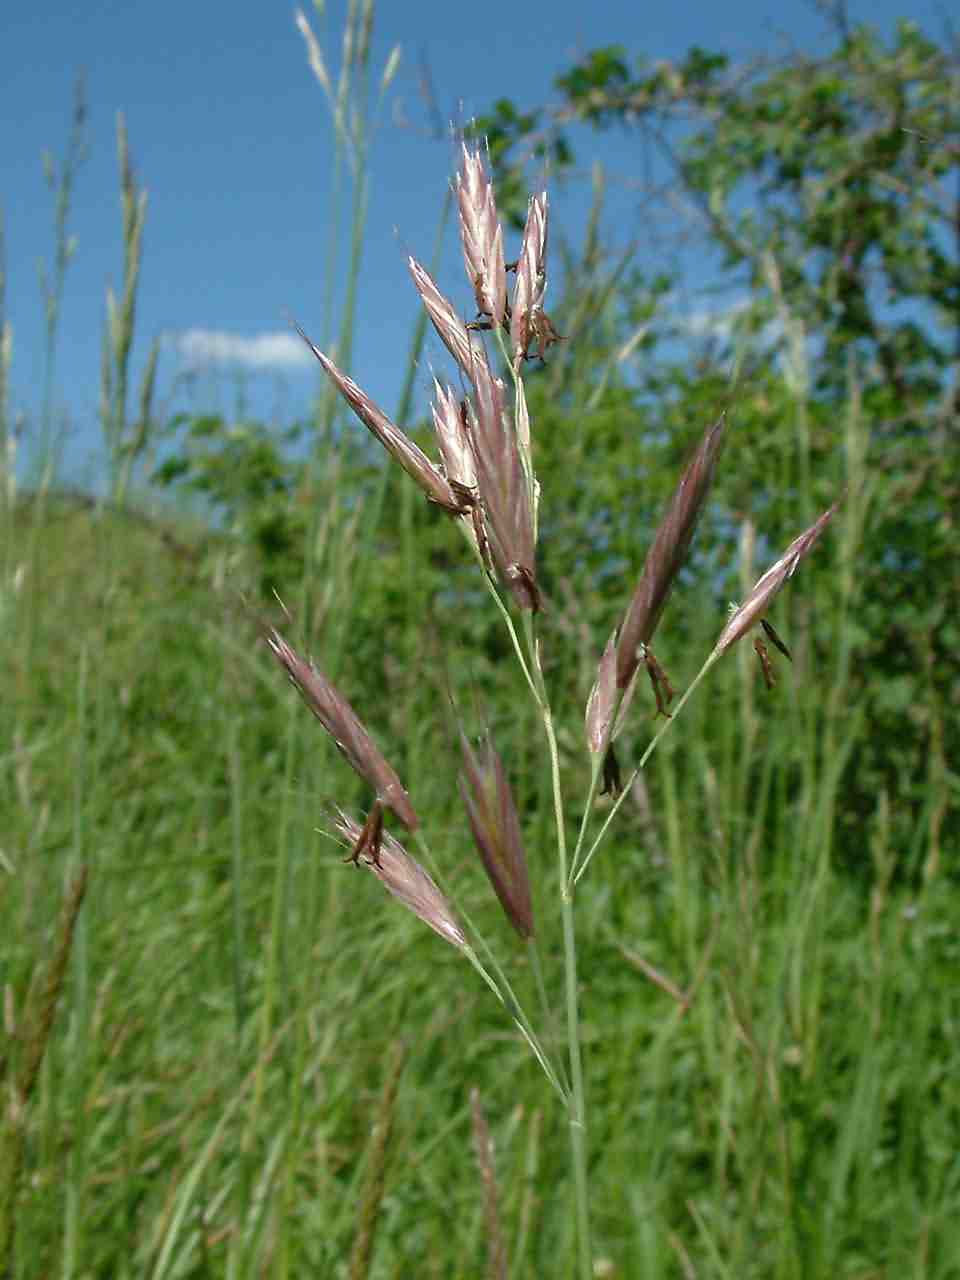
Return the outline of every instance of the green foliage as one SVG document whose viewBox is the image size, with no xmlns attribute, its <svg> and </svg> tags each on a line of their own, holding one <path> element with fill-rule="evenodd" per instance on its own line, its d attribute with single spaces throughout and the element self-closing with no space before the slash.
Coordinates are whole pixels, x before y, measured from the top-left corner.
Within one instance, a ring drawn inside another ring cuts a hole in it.
<svg viewBox="0 0 960 1280">
<path fill-rule="evenodd" d="M 302 577 L 308 514 L 302 499 L 305 466 L 291 455 L 292 448 L 303 438 L 303 429 L 298 425 L 276 433 L 257 423 L 228 423 L 220 415 L 176 416 L 166 433 L 177 449 L 154 470 L 153 481 L 166 487 L 177 485 L 202 496 L 211 519 L 236 542 L 252 550 L 260 567 L 261 585 L 267 595 L 273 586 Z"/>
<path fill-rule="evenodd" d="M 958 162 L 947 142 L 960 122 L 948 57 L 909 23 L 902 23 L 889 50 L 868 29 L 855 30 L 830 57 L 818 63 L 802 62 L 763 78 L 718 115 L 713 129 L 692 139 L 685 164 L 691 186 L 713 210 L 722 210 L 729 262 L 749 264 L 760 284 L 763 257 L 771 254 L 780 268 L 791 312 L 825 344 L 817 369 L 817 384 L 824 389 L 842 387 L 851 353 L 878 364 L 878 377 L 900 402 L 923 403 L 940 391 L 939 371 L 952 356 L 953 330 L 948 318 L 960 309 L 960 267 L 950 245 L 951 219 L 944 183 Z M 746 184 L 750 197 L 749 210 L 736 210 Z"/>
<path fill-rule="evenodd" d="M 935 398 L 944 362 L 952 357 L 953 318 L 960 309 L 960 267 L 956 260 L 948 182 L 958 169 L 955 138 L 960 122 L 950 55 L 905 21 L 889 48 L 868 28 L 853 29 L 823 60 L 797 58 L 780 67 L 729 71 L 726 57 L 693 48 L 684 60 L 631 75 L 624 51 L 619 46 L 592 51 L 554 83 L 564 98 L 552 121 L 541 111 L 522 113 L 503 100 L 475 128 L 489 134 L 499 181 L 518 182 L 530 142 L 541 152 L 548 135 L 558 170 L 573 164 L 570 120 L 604 129 L 611 125 L 668 130 L 681 111 L 694 119 L 672 145 L 677 176 L 705 211 L 707 230 L 727 252 L 727 267 L 748 266 L 755 289 L 770 287 L 763 265 L 772 256 L 792 313 L 826 345 L 817 369 L 821 386 L 843 386 L 850 346 L 879 362 L 881 374 L 901 400 L 918 391 Z M 896 310 L 913 304 L 923 308 L 919 315 Z"/>
<path fill-rule="evenodd" d="M 469 1159 L 468 1084 L 478 1083 L 494 1128 L 506 1235 L 519 1274 L 552 1275 L 571 1245 L 560 1194 L 566 1167 L 561 1117 L 493 1003 L 449 949 L 391 904 L 316 831 L 329 804 L 353 801 L 353 779 L 254 642 L 253 628 L 151 524 L 52 508 L 38 541 L 29 594 L 5 598 L 13 625 L 2 677 L 5 740 L 22 745 L 2 779 L 6 855 L 17 869 L 3 891 L 4 969 L 15 1015 L 71 858 L 89 859 L 92 874 L 69 982 L 28 1128 L 27 1177 L 18 1210 L 19 1275 L 58 1269 L 65 1255 L 94 1275 L 250 1273 L 287 1257 L 290 1273 L 337 1273 L 351 1254 L 373 1111 L 388 1069 L 383 1045 L 400 1035 L 408 1044 L 372 1274 L 391 1274 L 426 1256 L 441 1274 L 467 1274 L 483 1250 L 480 1186 Z M 797 577 L 789 634 L 799 672 L 765 697 L 746 650 L 675 728 L 647 784 L 648 807 L 625 813 L 581 896 L 598 1254 L 625 1277 L 647 1268 L 673 1276 L 680 1246 L 704 1276 L 849 1275 L 870 1267 L 909 1268 L 925 1248 L 923 1275 L 948 1278 L 957 1247 L 955 1150 L 960 1134 L 955 1038 L 956 888 L 940 869 L 920 891 L 896 883 L 899 817 L 879 794 L 860 824 L 864 886 L 833 863 L 829 829 L 849 740 L 834 743 L 826 710 L 841 675 L 831 646 L 842 634 L 829 548 Z M 339 649 L 337 678 L 404 772 L 448 882 L 506 956 L 512 946 L 468 845 L 443 718 L 444 690 L 422 658 L 445 664 L 451 636 L 467 656 L 466 714 L 482 696 L 521 802 L 535 895 L 542 907 L 552 887 L 534 726 L 519 715 L 508 654 L 483 649 L 487 628 L 440 513 L 416 506 L 417 540 L 433 545 L 430 612 L 401 621 L 402 600 L 389 581 L 404 569 L 390 518 L 376 533 L 385 562 L 362 597 L 337 587 L 349 644 L 325 620 L 312 638 L 325 662 Z M 627 574 L 591 586 L 586 563 L 570 600 L 557 575 L 547 636 L 551 685 L 564 709 L 560 743 L 566 772 L 583 760 L 581 710 L 603 632 L 630 587 Z M 695 566 L 664 619 L 665 660 L 679 680 L 711 643 L 719 619 L 709 582 Z M 685 1014 L 637 969 L 637 957 L 697 995 Z M 259 1044 L 273 943 L 279 955 L 275 1035 Z M 628 738 L 645 743 L 651 728 L 642 690 Z M 649 537 L 645 486 L 623 516 Z M 932 814 L 915 820 L 911 840 L 929 849 Z M 612 418 L 590 438 L 629 444 Z M 351 549 L 341 534 L 334 557 L 355 581 Z M 545 918 L 541 943 L 547 964 L 560 944 Z M 865 694 L 853 687 L 842 714 L 856 722 Z M 802 658 L 812 630 L 811 618 L 829 646 Z M 709 520 L 699 547 L 721 534 Z M 15 551 L 30 546 L 24 518 Z"/>
<path fill-rule="evenodd" d="M 700 232 L 723 251 L 728 280 L 751 291 L 729 340 L 694 358 L 647 360 L 631 370 L 620 392 L 637 413 L 630 425 L 647 457 L 650 439 L 688 440 L 719 408 L 729 408 L 738 457 L 726 518 L 754 511 L 771 548 L 784 543 L 798 498 L 809 516 L 828 497 L 825 486 L 810 486 L 822 463 L 856 435 L 860 454 L 847 460 L 867 492 L 849 624 L 851 678 L 866 699 L 863 735 L 847 769 L 839 826 L 845 859 L 859 866 L 859 826 L 880 793 L 891 796 L 901 847 L 926 804 L 931 777 L 946 783 L 949 759 L 960 751 L 956 704 L 960 667 L 955 637 L 960 595 L 955 549 L 960 463 L 955 345 L 960 286 L 952 189 L 960 175 L 955 57 L 904 21 L 888 43 L 866 27 L 839 32 L 835 49 L 820 60 L 798 56 L 781 65 L 731 69 L 725 56 L 694 48 L 681 61 L 632 70 L 618 46 L 589 52 L 555 83 L 563 98 L 556 110 L 523 113 L 499 103 L 495 163 L 515 188 L 530 144 L 549 136 L 572 166 L 575 125 L 604 128 L 616 123 L 654 139 L 671 160 L 678 185 L 701 214 Z M 601 472 L 643 480 L 636 459 L 600 448 Z M 645 350 L 662 350 L 671 325 L 656 317 Z M 947 844 L 960 838 L 956 806 L 942 806 Z M 921 875 L 920 856 L 904 854 L 903 873 Z M 597 519 L 602 529 L 615 516 L 605 509 Z M 730 387 L 730 366 L 741 372 Z"/>
</svg>

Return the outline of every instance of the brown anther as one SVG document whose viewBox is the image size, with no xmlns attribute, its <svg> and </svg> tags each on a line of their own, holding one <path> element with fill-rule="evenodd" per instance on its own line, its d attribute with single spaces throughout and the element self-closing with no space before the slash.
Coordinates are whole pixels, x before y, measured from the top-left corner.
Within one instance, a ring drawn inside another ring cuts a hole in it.
<svg viewBox="0 0 960 1280">
<path fill-rule="evenodd" d="M 521 593 L 525 595 L 533 613 L 539 612 L 542 608 L 542 598 L 538 586 L 530 569 L 523 565 L 515 563 L 509 566 L 507 570 L 507 577 L 511 584 L 518 586 Z"/>
<path fill-rule="evenodd" d="M 674 691 L 664 670 L 655 657 L 650 647 L 644 646 L 643 661 L 651 683 L 656 701 L 656 709 L 655 716 L 661 715 L 668 719 L 671 715 L 668 708 L 674 696 Z"/>
<path fill-rule="evenodd" d="M 465 324 L 465 328 L 469 331 L 491 332 L 495 327 L 494 320 L 481 312 L 476 319 Z M 505 309 L 504 319 L 500 326 L 505 332 L 509 333 L 510 325 L 510 309 L 508 304 Z"/>
<path fill-rule="evenodd" d="M 775 686 L 776 682 L 773 668 L 769 653 L 762 639 L 757 635 L 753 641 L 753 647 L 760 661 L 763 677 L 767 690 L 772 690 Z"/>
<path fill-rule="evenodd" d="M 383 807 L 377 800 L 372 807 L 362 827 L 350 852 L 343 862 L 359 865 L 361 856 L 366 856 L 368 861 L 381 869 L 380 853 L 383 830 Z"/>
<path fill-rule="evenodd" d="M 491 575 L 495 575 L 495 567 L 484 522 L 483 513 L 479 503 L 475 501 L 471 510 L 471 518 L 479 552 L 484 566 Z"/>
<path fill-rule="evenodd" d="M 760 624 L 767 637 L 773 644 L 777 650 L 785 656 L 788 660 L 792 661 L 792 656 L 790 651 L 785 643 L 775 630 L 772 624 L 765 619 L 761 619 Z"/>
<path fill-rule="evenodd" d="M 522 354 L 524 359 L 529 360 L 537 358 L 545 365 L 545 354 L 551 345 L 566 340 L 566 336 L 558 334 L 552 322 L 546 312 L 537 307 L 531 310 L 528 323 L 528 345 Z M 531 353 L 529 349 L 535 342 L 537 346 L 537 353 Z"/>
<path fill-rule="evenodd" d="M 619 763 L 615 753 L 614 747 L 610 745 L 605 754 L 602 767 L 602 785 L 600 791 L 601 795 L 619 796 L 623 788 Z"/>
</svg>

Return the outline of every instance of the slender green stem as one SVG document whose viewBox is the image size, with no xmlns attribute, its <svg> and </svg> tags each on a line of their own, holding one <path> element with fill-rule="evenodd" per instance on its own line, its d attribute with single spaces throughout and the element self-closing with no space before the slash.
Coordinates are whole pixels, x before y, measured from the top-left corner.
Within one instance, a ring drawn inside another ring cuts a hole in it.
<svg viewBox="0 0 960 1280">
<path fill-rule="evenodd" d="M 585 1091 L 580 1039 L 576 941 L 573 903 L 573 884 L 569 871 L 558 749 L 551 708 L 542 670 L 532 614 L 525 609 L 522 616 L 529 660 L 524 661 L 512 619 L 488 578 L 488 582 L 509 628 L 519 660 L 540 712 L 548 746 L 557 836 L 558 871 L 563 937 L 567 1044 L 572 1088 L 567 1100 L 574 1174 L 580 1280 L 589 1280 L 592 1275 L 592 1258 L 587 1169 L 587 1138 Z M 530 451 L 518 440 L 532 520 L 536 520 L 536 485 Z M 518 373 L 508 355 L 501 330 L 496 328 L 495 339 L 510 372 L 516 391 L 518 413 L 521 390 Z"/>
<path fill-rule="evenodd" d="M 569 1098 L 538 1040 L 528 1028 L 525 1018 L 521 1018 L 522 1009 L 517 1003 L 510 989 L 502 990 L 497 981 L 487 970 L 471 946 L 467 945 L 463 949 L 467 958 L 486 984 L 513 1019 L 551 1084 L 565 1105 L 569 1106 Z"/>
<path fill-rule="evenodd" d="M 630 792 L 631 788 L 666 732 L 674 722 L 687 701 L 718 659 L 719 655 L 715 649 L 709 656 L 693 681 L 682 696 L 671 716 L 665 720 L 656 734 L 650 742 L 606 818 L 590 849 L 573 877 L 573 884 L 576 885 L 582 877 L 603 840 L 610 825 Z"/>
<path fill-rule="evenodd" d="M 585 841 L 591 815 L 603 766 L 603 752 L 591 754 L 591 775 L 576 844 L 571 861 L 568 882 L 571 886 L 575 884 L 578 878 L 577 871 L 582 848 Z"/>
<path fill-rule="evenodd" d="M 579 1269 L 581 1280 L 589 1280 L 592 1275 L 592 1256 L 587 1168 L 587 1137 L 585 1091 L 580 1036 L 576 939 L 572 889 L 568 881 L 568 861 L 557 741 L 531 613 L 525 610 L 522 616 L 531 669 L 536 684 L 537 698 L 549 751 L 557 837 L 558 865 L 564 960 L 566 1027 L 572 1091 L 567 1102 L 574 1175 Z"/>
<path fill-rule="evenodd" d="M 567 1026 L 572 1083 L 572 1092 L 569 1108 L 569 1121 L 575 1183 L 579 1268 L 582 1280 L 590 1280 L 593 1274 L 587 1166 L 587 1137 L 585 1092 L 580 1039 L 575 924 L 573 910 L 573 897 L 564 880 L 561 896 L 561 909 L 563 929 Z"/>
<path fill-rule="evenodd" d="M 494 972 L 493 979 L 498 985 L 498 998 L 511 1015 L 545 1073 L 548 1079 L 567 1105 L 569 1091 L 562 1078 L 563 1073 L 555 1067 L 535 1031 L 505 972 L 486 941 L 461 908 L 463 919 L 481 945 Z M 491 980 L 488 974 L 485 980 Z"/>
<path fill-rule="evenodd" d="M 465 949 L 468 959 L 511 1016 L 551 1084 L 566 1105 L 569 1094 L 546 1050 L 541 1043 L 521 1003 L 517 997 L 506 975 L 482 934 L 459 902 L 457 908 L 461 919 L 484 952 L 494 972 L 490 973 L 480 960 L 473 948 L 468 945 Z M 422 833 L 419 829 L 413 836 L 419 851 L 433 876 L 442 884 L 442 878 L 431 851 Z"/>
<path fill-rule="evenodd" d="M 511 638 L 517 658 L 532 694 L 539 707 L 542 707 L 541 694 L 525 658 L 522 647 L 509 611 L 504 603 L 488 570 L 482 565 L 485 584 L 503 618 Z"/>
<path fill-rule="evenodd" d="M 543 970 L 537 941 L 535 936 L 527 940 L 528 952 L 543 1016 L 552 1041 L 557 1036 L 558 1020 L 557 1014 L 549 998 L 544 979 Z M 561 1059 L 559 1073 L 565 1094 L 569 1095 L 571 1091 L 566 1071 Z"/>
</svg>

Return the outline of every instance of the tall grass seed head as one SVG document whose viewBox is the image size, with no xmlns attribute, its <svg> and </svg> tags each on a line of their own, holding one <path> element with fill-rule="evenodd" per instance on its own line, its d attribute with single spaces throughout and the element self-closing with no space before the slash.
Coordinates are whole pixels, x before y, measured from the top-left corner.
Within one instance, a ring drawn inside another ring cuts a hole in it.
<svg viewBox="0 0 960 1280">
<path fill-rule="evenodd" d="M 474 292 L 478 314 L 490 318 L 497 327 L 503 323 L 506 312 L 506 277 L 503 246 L 503 232 L 498 218 L 493 187 L 486 170 L 479 150 L 472 150 L 463 144 L 460 170 L 455 181 L 461 235 L 466 273 Z"/>
<path fill-rule="evenodd" d="M 617 686 L 625 690 L 642 660 L 659 622 L 677 575 L 687 556 L 699 518 L 706 502 L 723 439 L 724 418 L 707 429 L 683 473 L 658 525 L 639 580 L 621 628 L 617 652 Z"/>
<path fill-rule="evenodd" d="M 381 835 L 376 858 L 364 844 L 365 827 L 342 810 L 338 810 L 334 826 L 351 848 L 351 860 L 368 869 L 380 880 L 386 890 L 451 945 L 461 949 L 466 946 L 466 939 L 459 921 L 438 886 L 420 864 L 413 859 L 393 836 L 385 832 Z"/>
<path fill-rule="evenodd" d="M 714 652 L 718 657 L 730 647 L 763 618 L 774 598 L 785 583 L 793 576 L 801 561 L 811 551 L 839 505 L 839 499 L 820 515 L 816 521 L 791 542 L 783 554 L 758 580 L 744 601 L 731 615 L 716 643 Z"/>
<path fill-rule="evenodd" d="M 410 256 L 408 264 L 414 283 L 437 333 L 467 379 L 473 382 L 477 365 L 486 367 L 487 359 L 482 343 L 472 341 L 466 325 L 447 298 L 442 293 L 430 274 L 416 259 Z"/>
<path fill-rule="evenodd" d="M 520 937 L 526 939 L 533 935 L 534 925 L 531 891 L 518 814 L 502 762 L 488 732 L 478 757 L 461 731 L 463 769 L 459 785 L 473 836 L 488 878 L 507 917 Z"/>
<path fill-rule="evenodd" d="M 547 280 L 546 267 L 548 240 L 548 198 L 546 192 L 541 192 L 530 199 L 519 260 L 516 265 L 516 281 L 510 317 L 511 346 L 515 368 L 519 367 L 521 360 L 528 358 L 531 346 L 536 342 L 541 360 L 549 346 L 561 339 L 543 308 Z"/>
<path fill-rule="evenodd" d="M 421 450 L 351 378 L 341 372 L 331 359 L 312 343 L 300 326 L 296 325 L 298 331 L 328 376 L 359 419 L 424 492 L 429 500 L 452 514 L 463 514 L 466 509 L 448 480 Z"/>
<path fill-rule="evenodd" d="M 407 794 L 396 773 L 384 757 L 348 701 L 313 663 L 301 658 L 274 628 L 267 633 L 267 644 L 312 712 L 319 720 L 351 767 L 371 786 L 384 805 L 391 809 L 408 830 L 413 831 L 419 826 L 418 819 Z"/>
<path fill-rule="evenodd" d="M 507 417 L 503 383 L 494 377 L 486 366 L 475 368 L 474 420 L 471 434 L 476 462 L 479 494 L 493 556 L 501 576 L 521 608 L 538 610 L 541 603 L 535 575 L 535 535 L 529 488 L 520 452 L 517 435 Z"/>
</svg>

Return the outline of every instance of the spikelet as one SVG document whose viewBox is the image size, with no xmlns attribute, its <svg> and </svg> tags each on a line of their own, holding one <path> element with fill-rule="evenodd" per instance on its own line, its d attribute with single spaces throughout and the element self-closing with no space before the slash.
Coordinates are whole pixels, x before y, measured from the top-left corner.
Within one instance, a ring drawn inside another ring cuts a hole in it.
<svg viewBox="0 0 960 1280">
<path fill-rule="evenodd" d="M 506 417 L 503 383 L 492 375 L 487 367 L 477 365 L 475 369 L 474 428 L 472 435 L 480 497 L 493 557 L 502 578 L 521 607 L 537 611 L 541 605 L 535 574 L 534 528 L 529 489 L 515 433 Z"/>
<path fill-rule="evenodd" d="M 463 145 L 461 167 L 455 183 L 466 273 L 474 291 L 478 313 L 491 319 L 495 325 L 502 325 L 506 310 L 506 277 L 504 261 L 502 228 L 498 218 L 493 188 L 479 152 L 470 150 Z"/>
<path fill-rule="evenodd" d="M 485 869 L 503 910 L 520 937 L 526 939 L 533 935 L 534 925 L 530 886 L 518 815 L 503 765 L 488 732 L 479 756 L 474 752 L 465 736 L 461 733 L 463 769 L 459 785 L 473 835 Z"/>
<path fill-rule="evenodd" d="M 388 833 L 381 833 L 377 852 L 371 852 L 363 842 L 365 827 L 343 811 L 338 810 L 335 827 L 354 852 L 356 862 L 376 875 L 386 890 L 451 945 L 461 949 L 466 946 L 466 938 L 458 921 L 446 899 L 428 873 L 409 855 L 395 838 Z"/>
<path fill-rule="evenodd" d="M 545 191 L 530 199 L 520 255 L 516 268 L 516 282 L 510 320 L 511 344 L 515 368 L 528 356 L 532 345 L 536 342 L 541 360 L 550 345 L 562 340 L 543 308 L 546 285 L 546 263 L 548 236 L 548 199 Z"/>
<path fill-rule="evenodd" d="M 684 472 L 660 521 L 620 632 L 617 653 L 617 687 L 625 690 L 643 657 L 643 650 L 650 644 L 676 577 L 686 558 L 701 513 L 707 497 L 722 442 L 724 422 L 722 418 L 706 431 Z"/>
<path fill-rule="evenodd" d="M 481 342 L 472 342 L 466 326 L 449 301 L 442 293 L 430 274 L 412 255 L 407 261 L 415 285 L 437 333 L 467 378 L 473 382 L 475 367 L 479 365 L 486 367 L 486 354 Z"/>
<path fill-rule="evenodd" d="M 779 590 L 792 577 L 803 558 L 810 552 L 839 505 L 839 500 L 819 516 L 814 523 L 791 543 L 783 554 L 758 580 L 742 604 L 734 611 L 720 635 L 713 652 L 719 657 L 757 623 L 761 621 Z"/>
<path fill-rule="evenodd" d="M 365 727 L 347 700 L 314 664 L 300 657 L 272 627 L 267 634 L 267 643 L 310 709 L 319 720 L 350 765 L 372 787 L 383 804 L 392 810 L 409 831 L 414 831 L 418 825 L 417 816 L 397 775 L 379 750 Z"/>
<path fill-rule="evenodd" d="M 448 481 L 412 440 L 396 426 L 375 402 L 350 378 L 341 372 L 330 358 L 313 344 L 299 325 L 294 325 L 336 387 L 360 420 L 419 486 L 430 500 L 453 514 L 462 514 L 465 509 Z"/>
</svg>

